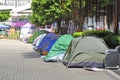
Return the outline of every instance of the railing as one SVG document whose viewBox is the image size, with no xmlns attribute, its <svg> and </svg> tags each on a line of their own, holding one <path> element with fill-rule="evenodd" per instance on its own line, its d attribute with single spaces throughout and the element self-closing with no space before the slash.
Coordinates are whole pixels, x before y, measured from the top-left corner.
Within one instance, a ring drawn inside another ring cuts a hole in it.
<svg viewBox="0 0 120 80">
<path fill-rule="evenodd" d="M 32 0 L 0 0 L 0 10 L 10 10 L 17 11 L 18 9 L 18 12 L 21 6 L 23 9 L 23 10 L 27 8 L 31 8 L 30 7 L 30 3 L 31 5 Z M 17 9 L 15 10 L 12 9 Z M 29 4 L 29 7 L 28 6 Z M 22 7 L 23 6 L 25 7 Z"/>
</svg>

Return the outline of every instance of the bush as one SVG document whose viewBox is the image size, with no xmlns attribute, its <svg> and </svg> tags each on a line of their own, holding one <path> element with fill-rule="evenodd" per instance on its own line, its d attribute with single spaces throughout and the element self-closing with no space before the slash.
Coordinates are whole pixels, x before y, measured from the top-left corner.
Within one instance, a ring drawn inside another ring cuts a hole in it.
<svg viewBox="0 0 120 80">
<path fill-rule="evenodd" d="M 73 37 L 76 37 L 74 38 L 82 36 L 83 32 L 74 32 L 73 35 Z"/>
<path fill-rule="evenodd" d="M 85 31 L 83 34 L 83 36 L 95 36 L 101 38 L 102 38 L 110 34 L 114 34 L 112 32 L 104 30 L 93 30 L 91 31 Z"/>
<path fill-rule="evenodd" d="M 119 46 L 120 44 L 120 34 L 116 35 L 116 36 L 119 42 Z"/>
<path fill-rule="evenodd" d="M 117 46 L 119 45 L 119 41 L 117 37 L 117 35 L 111 34 L 108 35 L 103 38 L 106 43 L 107 44 L 109 48 L 113 49 Z"/>
</svg>

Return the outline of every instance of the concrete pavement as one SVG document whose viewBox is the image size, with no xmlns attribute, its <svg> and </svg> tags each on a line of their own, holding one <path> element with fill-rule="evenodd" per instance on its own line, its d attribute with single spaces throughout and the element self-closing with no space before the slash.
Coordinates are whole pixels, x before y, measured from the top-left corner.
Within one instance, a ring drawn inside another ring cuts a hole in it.
<svg viewBox="0 0 120 80">
<path fill-rule="evenodd" d="M 36 52 L 32 49 L 32 45 L 30 44 L 25 43 L 17 40 L 14 40 L 0 39 L 0 80 L 120 80 L 120 76 L 109 70 L 98 71 L 94 72 L 92 71 L 88 71 L 82 68 L 67 68 L 60 62 L 47 62 L 47 63 L 42 60 Z"/>
</svg>

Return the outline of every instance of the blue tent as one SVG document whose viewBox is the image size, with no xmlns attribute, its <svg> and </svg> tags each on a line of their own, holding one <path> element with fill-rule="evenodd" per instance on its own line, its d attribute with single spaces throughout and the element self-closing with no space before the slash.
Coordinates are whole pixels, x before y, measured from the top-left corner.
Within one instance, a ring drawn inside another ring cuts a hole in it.
<svg viewBox="0 0 120 80">
<path fill-rule="evenodd" d="M 38 48 L 40 52 L 47 51 L 48 53 L 54 43 L 56 42 L 59 37 L 60 36 L 53 33 L 48 33 L 42 40 L 39 45 Z"/>
<path fill-rule="evenodd" d="M 0 24 L 0 28 L 9 28 L 11 27 L 3 24 Z"/>
</svg>

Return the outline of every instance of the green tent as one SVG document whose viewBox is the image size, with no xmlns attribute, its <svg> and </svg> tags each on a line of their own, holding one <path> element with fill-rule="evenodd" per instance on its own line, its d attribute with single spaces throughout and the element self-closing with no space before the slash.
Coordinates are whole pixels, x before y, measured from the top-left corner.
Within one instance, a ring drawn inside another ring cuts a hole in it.
<svg viewBox="0 0 120 80">
<path fill-rule="evenodd" d="M 70 45 L 72 39 L 73 39 L 72 35 L 68 34 L 64 34 L 66 35 L 62 35 L 55 43 L 52 47 L 49 52 L 44 58 L 45 61 L 61 61 L 62 60 L 64 55 L 67 50 L 69 45 Z"/>
<path fill-rule="evenodd" d="M 63 64 L 67 66 L 68 67 L 91 67 L 89 68 L 93 67 L 102 68 L 104 67 L 104 63 L 105 53 L 108 48 L 102 39 L 94 37 L 88 36 L 84 37 L 82 37 L 73 39 L 70 46 L 69 47 L 65 55 L 64 56 L 63 60 Z"/>
<path fill-rule="evenodd" d="M 35 32 L 34 33 L 28 40 L 28 43 L 33 43 L 34 40 L 41 34 L 47 33 L 49 32 L 44 30 L 40 30 Z"/>
</svg>

